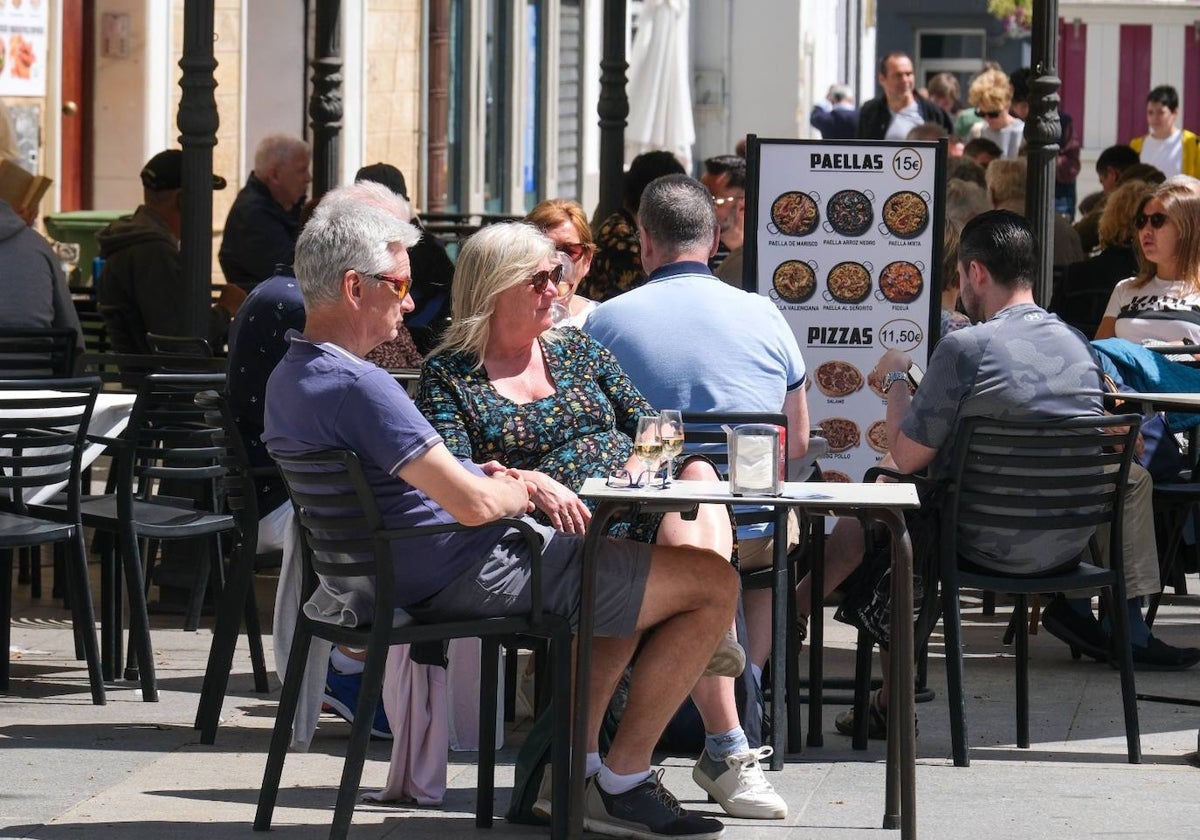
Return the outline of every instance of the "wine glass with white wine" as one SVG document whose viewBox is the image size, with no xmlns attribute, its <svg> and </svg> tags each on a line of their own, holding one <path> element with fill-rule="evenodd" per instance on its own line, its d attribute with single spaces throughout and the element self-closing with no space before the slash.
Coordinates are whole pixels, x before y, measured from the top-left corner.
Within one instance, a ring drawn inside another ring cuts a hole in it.
<svg viewBox="0 0 1200 840">
<path fill-rule="evenodd" d="M 680 410 L 661 410 L 659 416 L 659 428 L 662 445 L 662 454 L 666 459 L 666 471 L 664 476 L 663 487 L 670 486 L 674 473 L 674 461 L 682 452 L 684 441 L 684 428 Z"/>
<path fill-rule="evenodd" d="M 639 417 L 633 441 L 634 454 L 642 463 L 647 486 L 651 485 L 655 469 L 663 455 L 663 445 L 659 427 L 659 419 L 657 415 L 647 415 Z"/>
</svg>

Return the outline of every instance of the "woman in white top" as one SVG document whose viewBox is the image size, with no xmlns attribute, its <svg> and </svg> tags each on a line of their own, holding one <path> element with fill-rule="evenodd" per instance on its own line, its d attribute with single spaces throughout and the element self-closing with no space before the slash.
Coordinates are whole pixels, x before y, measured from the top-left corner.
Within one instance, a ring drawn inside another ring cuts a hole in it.
<svg viewBox="0 0 1200 840">
<path fill-rule="evenodd" d="M 1012 103 L 1013 89 L 1008 76 L 1002 69 L 988 69 L 972 80 L 968 93 L 968 100 L 982 120 L 978 136 L 994 141 L 1001 149 L 1003 158 L 1014 159 L 1019 156 L 1023 136 L 1024 122 L 1009 113 Z"/>
<path fill-rule="evenodd" d="M 1113 291 L 1096 334 L 1097 339 L 1115 337 L 1138 343 L 1152 341 L 1200 344 L 1200 184 L 1172 180 L 1159 186 L 1140 202 L 1133 221 L 1136 231 L 1134 241 L 1141 270 L 1137 275 L 1119 282 Z"/>
<path fill-rule="evenodd" d="M 575 294 L 578 284 L 588 273 L 596 249 L 586 215 L 582 207 L 572 200 L 550 199 L 541 202 L 528 213 L 526 220 L 551 239 L 564 262 L 564 269 L 553 313 L 555 327 L 581 327 L 591 310 L 597 306 L 596 302 Z"/>
</svg>

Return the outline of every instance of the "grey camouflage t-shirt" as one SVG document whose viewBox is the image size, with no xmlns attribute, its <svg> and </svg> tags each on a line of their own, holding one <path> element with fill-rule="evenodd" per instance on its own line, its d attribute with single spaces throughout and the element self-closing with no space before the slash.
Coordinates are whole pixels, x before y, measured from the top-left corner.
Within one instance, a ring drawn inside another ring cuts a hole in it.
<svg viewBox="0 0 1200 840">
<path fill-rule="evenodd" d="M 1002 309 L 989 321 L 945 335 L 930 358 L 929 367 L 900 430 L 914 442 L 939 450 L 928 470 L 931 478 L 945 479 L 954 462 L 953 432 L 960 419 L 971 417 L 1030 419 L 1102 415 L 1101 371 L 1084 337 L 1056 316 L 1029 302 Z M 961 525 L 959 536 L 960 555 L 982 566 L 1013 573 L 1036 573 L 1060 565 L 1081 551 L 1092 529 L 1034 534 Z"/>
</svg>

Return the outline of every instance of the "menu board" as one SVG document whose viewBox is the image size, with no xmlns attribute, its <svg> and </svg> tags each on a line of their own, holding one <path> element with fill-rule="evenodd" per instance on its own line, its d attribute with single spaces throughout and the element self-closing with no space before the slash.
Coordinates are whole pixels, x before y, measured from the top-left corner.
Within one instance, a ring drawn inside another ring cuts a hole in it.
<svg viewBox="0 0 1200 840">
<path fill-rule="evenodd" d="M 871 372 L 886 349 L 901 348 L 923 369 L 940 326 L 941 260 L 943 240 L 944 142 L 912 142 L 769 140 L 751 136 L 748 146 L 748 166 L 744 287 L 771 299 L 791 326 L 804 357 L 809 381 L 807 400 L 812 427 L 820 427 L 831 451 L 821 462 L 826 480 L 859 481 L 888 449 L 882 382 L 872 381 Z"/>
<path fill-rule="evenodd" d="M 4 0 L 0 5 L 0 96 L 17 96 L 41 97 L 46 95 L 48 8 L 50 0 Z"/>
</svg>

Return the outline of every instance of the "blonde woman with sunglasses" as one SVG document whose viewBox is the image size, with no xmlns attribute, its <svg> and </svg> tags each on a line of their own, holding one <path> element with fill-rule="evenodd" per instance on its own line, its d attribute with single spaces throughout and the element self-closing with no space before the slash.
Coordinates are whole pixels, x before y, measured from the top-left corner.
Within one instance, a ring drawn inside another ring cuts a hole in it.
<svg viewBox="0 0 1200 840">
<path fill-rule="evenodd" d="M 1133 219 L 1134 231 L 1133 239 L 1140 267 L 1139 274 L 1116 284 L 1096 334 L 1097 339 L 1116 337 L 1137 343 L 1152 342 L 1200 343 L 1200 181 L 1170 179 L 1141 200 Z"/>
</svg>

